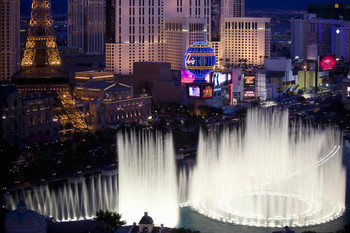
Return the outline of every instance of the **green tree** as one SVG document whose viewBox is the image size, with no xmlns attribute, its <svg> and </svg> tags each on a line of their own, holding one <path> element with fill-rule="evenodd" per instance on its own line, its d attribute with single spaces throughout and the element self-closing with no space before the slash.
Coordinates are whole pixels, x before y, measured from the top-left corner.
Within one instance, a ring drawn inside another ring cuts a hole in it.
<svg viewBox="0 0 350 233">
<path fill-rule="evenodd" d="M 126 224 L 126 221 L 122 220 L 121 219 L 122 215 L 118 213 L 109 211 L 108 210 L 104 211 L 102 210 L 100 210 L 96 212 L 96 217 L 94 217 L 95 222 L 96 221 L 103 222 L 106 224 L 102 227 L 105 229 L 111 230 L 112 232 L 118 228 Z"/>
</svg>

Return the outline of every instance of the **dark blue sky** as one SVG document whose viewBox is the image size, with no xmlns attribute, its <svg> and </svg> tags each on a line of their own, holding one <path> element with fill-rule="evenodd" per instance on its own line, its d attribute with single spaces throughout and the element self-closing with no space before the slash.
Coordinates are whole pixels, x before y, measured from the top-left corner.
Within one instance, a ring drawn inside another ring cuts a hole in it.
<svg viewBox="0 0 350 233">
<path fill-rule="evenodd" d="M 324 4 L 345 3 L 350 4 L 350 0 L 294 0 L 246 0 L 246 8 L 269 8 L 292 9 L 307 9 L 307 4 Z M 52 4 L 53 14 L 65 14 L 67 10 L 67 0 L 51 0 Z M 32 0 L 21 0 L 21 10 L 22 14 L 29 15 L 30 13 L 30 9 Z M 173 0 L 165 0 L 168 1 L 175 1 Z"/>
</svg>

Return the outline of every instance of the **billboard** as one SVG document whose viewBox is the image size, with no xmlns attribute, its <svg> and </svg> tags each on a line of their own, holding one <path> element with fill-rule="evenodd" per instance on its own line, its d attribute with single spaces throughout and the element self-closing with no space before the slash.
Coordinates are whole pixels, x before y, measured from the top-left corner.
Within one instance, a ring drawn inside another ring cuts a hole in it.
<svg viewBox="0 0 350 233">
<path fill-rule="evenodd" d="M 209 85 L 205 85 L 207 86 L 203 86 L 202 93 L 202 97 L 203 99 L 212 98 L 213 96 L 213 86 Z"/>
<path fill-rule="evenodd" d="M 221 17 L 221 0 L 211 0 L 211 41 L 220 41 L 220 37 Z"/>
<path fill-rule="evenodd" d="M 324 55 L 326 56 L 321 56 L 320 61 L 320 71 L 324 71 L 333 70 L 336 68 L 336 59 L 335 55 Z"/>
<path fill-rule="evenodd" d="M 211 80 L 215 88 L 216 87 L 226 86 L 230 83 L 232 83 L 232 77 L 231 73 L 215 72 L 213 72 L 211 76 Z"/>
<path fill-rule="evenodd" d="M 248 76 L 244 76 L 244 86 L 246 87 L 250 87 L 255 85 L 255 76 L 250 75 L 252 76 L 250 76 L 246 75 Z"/>
<path fill-rule="evenodd" d="M 350 86 L 347 87 L 347 93 L 346 91 L 347 95 L 347 99 L 350 99 Z"/>
<path fill-rule="evenodd" d="M 245 97 L 255 97 L 255 92 L 250 90 L 251 91 L 245 91 L 243 95 Z"/>
<path fill-rule="evenodd" d="M 193 74 L 187 70 L 182 70 L 181 73 L 181 83 L 185 84 L 192 83 L 195 81 L 195 78 Z M 207 83 L 211 83 L 210 73 L 206 75 L 205 79 Z"/>
<path fill-rule="evenodd" d="M 200 86 L 195 86 L 191 85 L 189 86 L 188 87 L 188 96 L 191 98 L 200 98 L 201 96 L 201 90 Z"/>
</svg>

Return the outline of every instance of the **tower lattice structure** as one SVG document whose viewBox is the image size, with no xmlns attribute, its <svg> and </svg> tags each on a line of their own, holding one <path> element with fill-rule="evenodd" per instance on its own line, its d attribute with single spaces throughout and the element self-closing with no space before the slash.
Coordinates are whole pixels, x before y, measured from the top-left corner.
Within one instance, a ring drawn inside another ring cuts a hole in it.
<svg viewBox="0 0 350 233">
<path fill-rule="evenodd" d="M 26 46 L 21 64 L 23 68 L 46 66 L 56 67 L 61 65 L 61 59 L 57 47 L 56 38 L 53 27 L 53 21 L 51 11 L 51 0 L 33 0 L 31 8 L 31 14 L 30 25 L 26 41 Z"/>
</svg>

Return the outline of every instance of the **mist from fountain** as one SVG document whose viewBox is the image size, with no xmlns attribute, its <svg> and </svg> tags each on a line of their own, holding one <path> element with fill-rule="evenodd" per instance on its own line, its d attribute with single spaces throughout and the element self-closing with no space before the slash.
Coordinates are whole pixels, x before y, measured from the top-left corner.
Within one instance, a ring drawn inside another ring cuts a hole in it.
<svg viewBox="0 0 350 233">
<path fill-rule="evenodd" d="M 294 226 L 305 226 L 323 223 L 340 216 L 345 208 L 345 170 L 342 164 L 341 140 L 340 133 L 330 129 L 324 130 L 300 126 L 289 127 L 288 111 L 282 112 L 267 110 L 248 110 L 245 130 L 231 130 L 226 128 L 219 133 L 215 132 L 208 135 L 200 133 L 196 164 L 188 177 L 188 183 L 182 181 L 179 192 L 184 200 L 184 194 L 188 193 L 188 200 L 191 206 L 200 213 L 221 221 L 246 225 L 280 227 L 287 225 Z M 183 186 L 188 185 L 188 189 Z"/>
<path fill-rule="evenodd" d="M 174 227 L 178 222 L 179 213 L 177 184 L 174 149 L 172 135 L 154 135 L 148 131 L 137 135 L 134 133 L 119 133 L 117 138 L 119 171 L 119 186 L 120 190 L 119 197 L 119 210 L 130 225 L 131 223 L 140 221 L 140 213 L 147 211 L 157 223 L 163 223 L 165 226 Z"/>
</svg>

